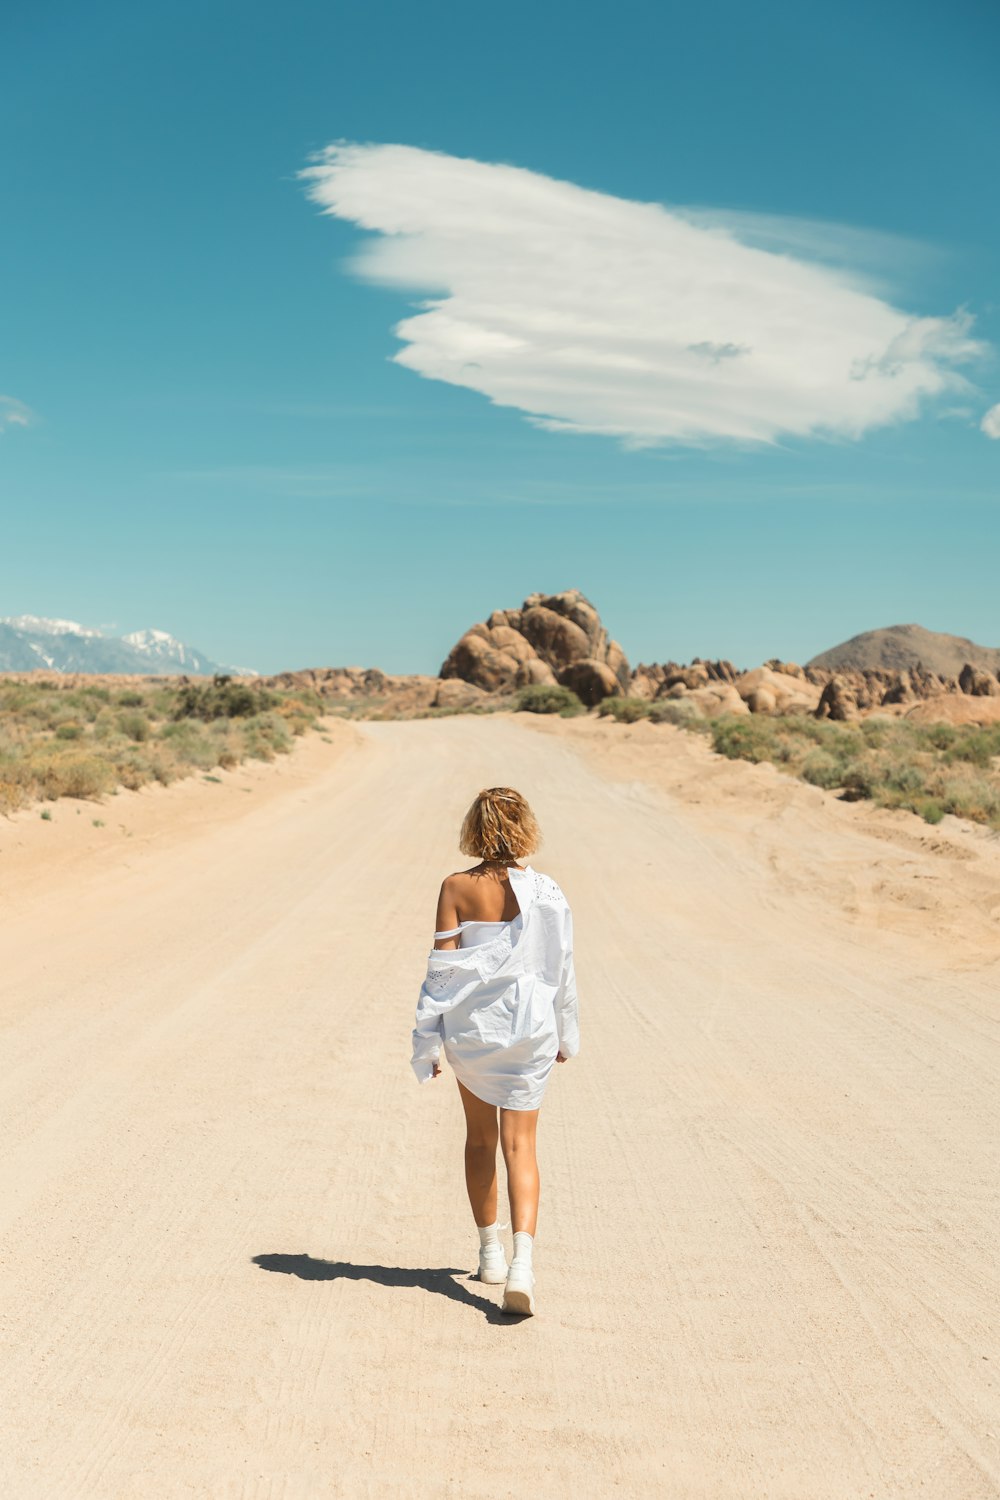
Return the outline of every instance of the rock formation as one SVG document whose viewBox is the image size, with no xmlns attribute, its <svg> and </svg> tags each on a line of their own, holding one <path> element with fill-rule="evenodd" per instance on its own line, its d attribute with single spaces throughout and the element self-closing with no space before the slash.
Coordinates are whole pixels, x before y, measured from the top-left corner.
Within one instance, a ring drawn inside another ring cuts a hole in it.
<svg viewBox="0 0 1000 1500">
<path fill-rule="evenodd" d="M 973 696 L 1000 696 L 1000 680 L 988 671 L 978 669 L 968 662 L 963 667 L 958 678 L 958 684 L 961 691 L 966 694 Z"/>
<path fill-rule="evenodd" d="M 596 609 L 579 590 L 571 589 L 553 595 L 531 594 L 518 609 L 495 609 L 488 619 L 469 628 L 452 649 L 439 671 L 441 679 L 460 679 L 490 693 L 510 693 L 534 683 L 557 683 L 569 687 L 588 705 L 628 692 L 631 676 L 627 660 L 617 642 L 609 639 Z"/>
</svg>

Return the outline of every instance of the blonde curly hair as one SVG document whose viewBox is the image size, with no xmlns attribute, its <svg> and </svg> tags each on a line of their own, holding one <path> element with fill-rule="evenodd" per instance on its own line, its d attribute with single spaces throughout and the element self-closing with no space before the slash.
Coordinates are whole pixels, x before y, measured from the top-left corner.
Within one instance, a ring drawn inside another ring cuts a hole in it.
<svg viewBox="0 0 1000 1500">
<path fill-rule="evenodd" d="M 500 786 L 481 790 L 466 812 L 460 833 L 459 848 L 463 854 L 489 861 L 516 860 L 534 852 L 541 842 L 541 833 L 533 812 L 524 797 L 514 789 Z"/>
</svg>

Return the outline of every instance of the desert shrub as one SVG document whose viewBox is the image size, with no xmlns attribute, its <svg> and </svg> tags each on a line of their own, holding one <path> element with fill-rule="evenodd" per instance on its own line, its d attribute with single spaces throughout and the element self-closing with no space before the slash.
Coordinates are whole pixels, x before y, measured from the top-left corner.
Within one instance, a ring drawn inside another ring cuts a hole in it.
<svg viewBox="0 0 1000 1500">
<path fill-rule="evenodd" d="M 653 701 L 649 706 L 648 718 L 654 723 L 665 723 L 692 728 L 698 728 L 705 732 L 711 732 L 709 721 L 702 716 L 695 705 L 686 703 L 683 699 L 673 700 L 667 699 Z"/>
<path fill-rule="evenodd" d="M 879 783 L 878 769 L 874 761 L 860 757 L 847 763 L 844 768 L 842 783 L 846 795 L 852 800 L 869 799 L 873 797 Z"/>
<path fill-rule="evenodd" d="M 632 723 L 649 716 L 651 705 L 649 701 L 641 698 L 631 697 L 610 696 L 603 699 L 598 706 L 599 715 L 612 717 L 616 722 Z"/>
<path fill-rule="evenodd" d="M 844 763 L 826 751 L 817 749 L 807 755 L 801 766 L 801 777 L 811 784 L 827 790 L 843 785 Z"/>
<path fill-rule="evenodd" d="M 1000 724 L 982 728 L 981 726 L 962 726 L 966 733 L 958 735 L 945 752 L 945 761 L 964 761 L 982 768 L 988 767 L 995 756 L 1000 755 Z"/>
<path fill-rule="evenodd" d="M 118 714 L 117 723 L 118 730 L 129 739 L 137 743 L 142 743 L 150 738 L 152 730 L 150 721 L 144 714 L 136 712 L 127 712 Z"/>
<path fill-rule="evenodd" d="M 537 713 L 557 713 L 563 716 L 572 716 L 585 711 L 584 705 L 577 695 L 568 688 L 557 684 L 532 684 L 520 690 L 515 700 L 515 710 Z"/>
<path fill-rule="evenodd" d="M 71 741 L 80 739 L 84 732 L 83 727 L 75 721 L 68 720 L 57 725 L 55 732 L 56 738 L 61 741 Z"/>
<path fill-rule="evenodd" d="M 142 692 L 133 690 L 129 690 L 121 693 L 118 698 L 118 706 L 125 708 L 132 708 L 145 706 L 146 698 Z"/>
<path fill-rule="evenodd" d="M 730 759 L 745 759 L 756 763 L 773 759 L 777 738 L 773 722 L 761 715 L 744 717 L 720 718 L 713 720 L 713 749 Z"/>
<path fill-rule="evenodd" d="M 940 750 L 947 750 L 953 745 L 958 735 L 957 727 L 946 722 L 942 722 L 921 726 L 921 739 L 933 748 Z"/>
<path fill-rule="evenodd" d="M 709 729 L 715 750 L 731 758 L 773 762 L 789 772 L 827 790 L 841 789 L 841 796 L 850 800 L 865 798 L 882 807 L 911 810 L 932 824 L 948 813 L 1000 828 L 1000 725 L 920 724 L 885 715 L 850 723 L 831 723 L 808 716 L 724 716 L 706 721 L 689 716 L 681 699 L 663 705 L 671 721 L 689 729 Z M 654 703 L 650 716 L 658 721 L 662 706 Z"/>
<path fill-rule="evenodd" d="M 66 754 L 42 763 L 37 767 L 36 773 L 43 796 L 52 800 L 60 797 L 95 798 L 109 790 L 114 780 L 112 768 L 106 761 L 92 755 Z"/>
<path fill-rule="evenodd" d="M 1000 786 L 981 777 L 967 775 L 945 777 L 938 793 L 942 805 L 946 811 L 957 816 L 981 822 L 994 823 L 1000 821 Z"/>
<path fill-rule="evenodd" d="M 176 720 L 194 718 L 209 721 L 221 718 L 249 718 L 274 707 L 280 700 L 277 694 L 248 680 L 217 676 L 208 684 L 187 683 L 178 689 L 171 717 Z"/>
<path fill-rule="evenodd" d="M 925 777 L 919 766 L 909 762 L 887 764 L 882 771 L 882 783 L 892 791 L 909 794 L 923 791 L 925 784 Z"/>
</svg>

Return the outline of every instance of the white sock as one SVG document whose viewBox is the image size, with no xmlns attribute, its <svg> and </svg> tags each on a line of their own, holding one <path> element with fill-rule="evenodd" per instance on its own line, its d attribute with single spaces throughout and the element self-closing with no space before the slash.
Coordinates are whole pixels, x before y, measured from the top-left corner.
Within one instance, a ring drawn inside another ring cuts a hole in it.
<svg viewBox="0 0 1000 1500">
<path fill-rule="evenodd" d="M 498 1228 L 498 1220 L 492 1224 L 484 1227 L 477 1226 L 480 1239 L 481 1248 L 485 1248 L 488 1244 L 494 1244 L 499 1242 Z"/>
<path fill-rule="evenodd" d="M 526 1231 L 518 1231 L 513 1233 L 513 1258 L 523 1264 L 532 1265 L 533 1235 Z"/>
</svg>

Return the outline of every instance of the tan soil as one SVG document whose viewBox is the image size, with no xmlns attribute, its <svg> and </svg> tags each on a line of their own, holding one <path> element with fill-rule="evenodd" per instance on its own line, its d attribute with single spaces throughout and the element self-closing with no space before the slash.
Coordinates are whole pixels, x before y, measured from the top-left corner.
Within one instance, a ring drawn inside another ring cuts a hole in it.
<svg viewBox="0 0 1000 1500">
<path fill-rule="evenodd" d="M 768 768 L 719 761 L 699 738 L 671 728 L 497 715 L 332 726 L 278 762 L 85 805 L 57 803 L 50 824 L 32 810 L 0 824 L 0 1019 L 2 1023 L 0 1251 L 5 1277 L 0 1434 L 0 1490 L 20 1500 L 110 1500 L 581 1496 L 974 1500 L 999 1494 L 997 1284 L 1000 841 L 986 830 L 850 806 Z M 541 1116 L 542 1211 L 537 1244 L 538 1317 L 515 1323 L 498 1314 L 500 1291 L 470 1279 L 477 1245 L 462 1186 L 460 1110 L 451 1076 L 420 1089 L 408 1068 L 409 1031 L 442 874 L 465 863 L 454 847 L 461 812 L 482 784 L 517 784 L 537 808 L 546 842 L 532 862 L 562 882 L 576 913 L 583 1052 L 555 1074 Z"/>
</svg>

